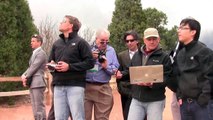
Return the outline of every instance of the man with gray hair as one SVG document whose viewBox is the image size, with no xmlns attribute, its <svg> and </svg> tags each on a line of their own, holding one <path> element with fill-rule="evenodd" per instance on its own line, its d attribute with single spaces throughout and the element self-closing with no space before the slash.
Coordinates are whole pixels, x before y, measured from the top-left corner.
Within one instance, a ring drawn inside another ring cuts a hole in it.
<svg viewBox="0 0 213 120">
<path fill-rule="evenodd" d="M 112 47 L 108 45 L 110 34 L 108 30 L 104 29 L 101 29 L 96 32 L 96 39 L 94 43 L 91 48 L 93 55 L 93 61 L 95 64 L 94 68 L 91 69 L 87 71 L 86 79 L 85 100 L 85 108 L 86 120 L 91 120 L 92 118 L 92 112 L 94 108 L 94 120 L 108 120 L 111 111 L 113 106 L 113 97 L 112 90 L 109 83 L 110 80 L 112 75 L 114 75 L 117 70 L 119 66 L 116 53 L 113 47 Z"/>
</svg>

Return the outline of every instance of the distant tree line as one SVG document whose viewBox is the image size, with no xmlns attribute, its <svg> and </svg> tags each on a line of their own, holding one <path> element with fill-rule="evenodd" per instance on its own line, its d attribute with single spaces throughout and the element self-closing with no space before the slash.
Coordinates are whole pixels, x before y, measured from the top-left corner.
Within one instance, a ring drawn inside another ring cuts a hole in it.
<svg viewBox="0 0 213 120">
<path fill-rule="evenodd" d="M 33 19 L 27 2 L 26 0 L 1 0 L 0 5 L 0 65 L 0 76 L 5 75 L 19 75 L 25 70 L 28 65 L 28 61 L 30 57 L 31 52 L 30 41 L 31 35 L 37 32 L 36 27 L 33 23 Z"/>
<path fill-rule="evenodd" d="M 166 14 L 154 8 L 152 8 L 142 9 L 141 0 L 115 0 L 115 9 L 113 13 L 112 22 L 108 27 L 109 30 L 111 34 L 110 40 L 110 44 L 115 48 L 117 52 L 119 52 L 125 49 L 127 49 L 126 48 L 122 39 L 123 39 L 123 35 L 126 31 L 130 30 L 134 30 L 138 32 L 141 36 L 141 40 L 142 39 L 144 30 L 149 27 L 153 27 L 158 29 L 161 39 L 161 44 L 164 50 L 169 51 L 174 48 L 175 44 L 175 41 L 177 41 L 176 27 L 175 26 L 170 30 L 168 30 L 165 26 L 167 23 L 167 18 Z"/>
</svg>

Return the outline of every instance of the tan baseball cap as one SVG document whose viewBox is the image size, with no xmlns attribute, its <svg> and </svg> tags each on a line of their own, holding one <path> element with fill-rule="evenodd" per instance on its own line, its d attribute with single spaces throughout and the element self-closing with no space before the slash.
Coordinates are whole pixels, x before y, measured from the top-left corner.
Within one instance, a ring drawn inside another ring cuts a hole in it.
<svg viewBox="0 0 213 120">
<path fill-rule="evenodd" d="M 144 38 L 155 37 L 159 37 L 159 35 L 157 29 L 153 28 L 147 28 L 144 32 Z"/>
</svg>

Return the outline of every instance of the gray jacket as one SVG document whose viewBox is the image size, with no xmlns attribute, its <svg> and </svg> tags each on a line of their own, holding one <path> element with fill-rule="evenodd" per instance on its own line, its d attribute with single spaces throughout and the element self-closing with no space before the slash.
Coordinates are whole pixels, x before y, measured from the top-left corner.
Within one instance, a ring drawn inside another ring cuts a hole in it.
<svg viewBox="0 0 213 120">
<path fill-rule="evenodd" d="M 37 51 L 36 49 L 36 51 L 31 57 L 29 62 L 29 66 L 25 72 L 23 73 L 26 77 L 27 78 L 33 77 L 32 78 L 32 82 L 30 88 L 43 87 L 47 86 L 46 85 L 44 78 L 45 64 L 46 66 L 47 60 L 47 56 L 45 52 L 40 48 L 39 47 Z"/>
</svg>

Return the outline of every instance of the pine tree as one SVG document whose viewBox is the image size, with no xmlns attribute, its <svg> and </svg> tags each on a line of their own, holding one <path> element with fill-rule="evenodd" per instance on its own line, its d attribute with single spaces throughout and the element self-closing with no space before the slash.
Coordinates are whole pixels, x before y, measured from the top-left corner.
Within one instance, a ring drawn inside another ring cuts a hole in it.
<svg viewBox="0 0 213 120">
<path fill-rule="evenodd" d="M 117 52 L 119 52 L 125 49 L 127 49 L 126 48 L 123 41 L 123 35 L 126 31 L 130 30 L 134 30 L 138 32 L 141 36 L 142 38 L 142 34 L 145 28 L 146 23 L 145 22 L 145 17 L 143 13 L 141 4 L 141 0 L 116 0 L 115 3 L 115 10 L 113 13 L 112 22 L 108 27 L 109 32 L 110 30 L 111 35 L 110 40 L 110 44 L 115 48 Z"/>
<path fill-rule="evenodd" d="M 1 62 L 0 69 L 0 75 L 19 75 L 25 70 L 28 65 L 28 61 L 30 57 L 31 53 L 30 42 L 31 35 L 35 33 L 36 32 L 36 28 L 34 24 L 33 25 L 33 21 L 29 7 L 29 6 L 26 0 L 1 0 L 0 5 L 0 57 L 0 64 Z"/>
</svg>

